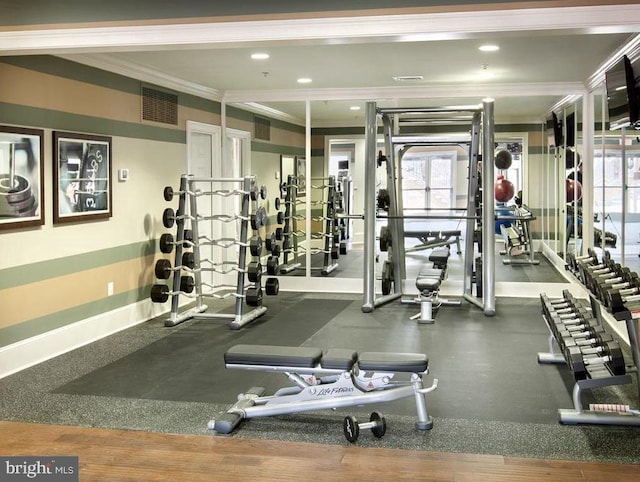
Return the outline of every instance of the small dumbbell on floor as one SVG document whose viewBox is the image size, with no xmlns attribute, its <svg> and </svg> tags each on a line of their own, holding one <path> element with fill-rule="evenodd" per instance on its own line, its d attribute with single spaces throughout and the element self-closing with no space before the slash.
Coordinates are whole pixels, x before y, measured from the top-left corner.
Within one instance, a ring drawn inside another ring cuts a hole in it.
<svg viewBox="0 0 640 482">
<path fill-rule="evenodd" d="M 352 443 L 356 442 L 359 436 L 361 430 L 371 429 L 374 436 L 378 438 L 382 438 L 386 432 L 386 419 L 377 412 L 373 412 L 370 416 L 370 422 L 359 423 L 355 417 L 351 416 L 344 417 L 343 428 L 344 434 L 347 440 Z"/>
</svg>

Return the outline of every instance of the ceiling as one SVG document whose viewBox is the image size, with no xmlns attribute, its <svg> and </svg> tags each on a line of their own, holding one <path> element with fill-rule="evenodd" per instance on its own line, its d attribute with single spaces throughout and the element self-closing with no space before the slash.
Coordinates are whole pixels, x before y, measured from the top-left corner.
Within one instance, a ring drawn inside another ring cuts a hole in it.
<svg viewBox="0 0 640 482">
<path fill-rule="evenodd" d="M 306 101 L 310 101 L 310 117 L 312 127 L 363 125 L 365 101 L 376 101 L 381 107 L 435 107 L 479 104 L 484 97 L 495 98 L 495 118 L 497 123 L 529 123 L 544 120 L 551 108 L 568 95 L 583 93 L 588 79 L 627 44 L 640 44 L 640 5 L 631 5 L 623 8 L 610 6 L 458 13 L 439 15 L 358 17 L 342 19 L 310 19 L 275 21 L 200 23 L 166 26 L 142 26 L 119 30 L 108 28 L 56 30 L 53 37 L 46 32 L 0 32 L 0 51 L 15 53 L 24 45 L 41 46 L 39 52 L 50 53 L 173 89 L 204 96 L 233 105 L 251 103 L 249 108 L 305 125 Z M 489 43 L 499 46 L 496 52 L 481 52 L 477 47 Z M 393 76 L 423 76 L 418 80 L 397 82 Z M 268 60 L 251 60 L 253 52 L 269 53 Z M 313 81 L 302 86 L 295 81 L 302 76 Z"/>
</svg>

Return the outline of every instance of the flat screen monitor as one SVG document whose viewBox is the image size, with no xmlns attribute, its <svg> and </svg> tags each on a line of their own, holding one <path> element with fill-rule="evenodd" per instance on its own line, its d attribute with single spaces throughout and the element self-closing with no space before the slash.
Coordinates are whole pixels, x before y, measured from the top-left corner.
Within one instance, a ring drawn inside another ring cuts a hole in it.
<svg viewBox="0 0 640 482">
<path fill-rule="evenodd" d="M 631 63 L 627 56 L 624 56 L 605 73 L 610 130 L 617 129 L 631 125 L 635 126 L 638 122 L 638 103 L 634 73 Z"/>
<path fill-rule="evenodd" d="M 554 136 L 554 142 L 555 147 L 559 147 L 563 146 L 562 124 L 560 123 L 558 118 L 554 111 L 552 114 L 552 120 Z"/>
</svg>

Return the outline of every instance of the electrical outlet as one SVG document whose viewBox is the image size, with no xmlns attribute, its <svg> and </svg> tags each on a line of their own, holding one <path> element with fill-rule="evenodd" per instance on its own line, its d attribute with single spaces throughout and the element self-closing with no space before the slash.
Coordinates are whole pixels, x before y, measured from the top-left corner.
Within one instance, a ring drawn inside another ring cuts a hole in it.
<svg viewBox="0 0 640 482">
<path fill-rule="evenodd" d="M 107 287 L 107 296 L 112 296 L 114 293 L 114 283 L 112 282 L 108 282 Z"/>
</svg>

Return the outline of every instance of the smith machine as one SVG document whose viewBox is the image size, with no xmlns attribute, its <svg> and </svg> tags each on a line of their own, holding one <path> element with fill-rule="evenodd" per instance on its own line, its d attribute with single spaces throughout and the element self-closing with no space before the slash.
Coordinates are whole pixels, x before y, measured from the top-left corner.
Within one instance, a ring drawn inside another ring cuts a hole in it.
<svg viewBox="0 0 640 482">
<path fill-rule="evenodd" d="M 488 162 L 481 163 L 481 176 L 479 167 L 481 134 L 482 136 L 482 153 L 494 153 L 493 101 L 483 101 L 482 107 L 465 109 L 427 108 L 377 108 L 374 102 L 367 103 L 365 134 L 366 152 L 364 205 L 364 290 L 363 312 L 372 312 L 375 308 L 403 296 L 403 282 L 406 278 L 404 237 L 404 219 L 434 220 L 455 219 L 466 220 L 464 263 L 463 298 L 483 310 L 486 316 L 495 316 L 494 229 L 494 208 L 493 187 L 494 171 L 493 154 L 486 156 Z M 402 175 L 400 167 L 401 155 L 396 160 L 396 151 L 406 152 L 406 148 L 420 145 L 469 145 L 469 176 L 466 215 L 404 215 L 402 200 Z M 394 119 L 399 119 L 403 116 L 410 116 L 410 122 L 439 123 L 445 122 L 450 123 L 471 120 L 470 138 L 465 142 L 431 141 L 415 136 L 399 135 L 399 125 L 394 125 Z M 376 219 L 388 220 L 388 231 L 393 241 L 392 269 L 393 291 L 376 298 L 375 285 L 376 235 Z M 387 187 L 389 198 L 388 216 L 380 215 L 376 212 L 377 122 L 378 114 L 382 120 L 386 151 Z M 424 286 L 438 288 L 439 279 L 422 283 L 416 279 L 416 287 Z M 420 322 L 432 322 L 429 303 L 429 314 L 421 317 Z M 480 256 L 475 256 L 474 241 L 478 242 Z M 477 288 L 477 297 L 472 294 L 473 283 Z"/>
</svg>

